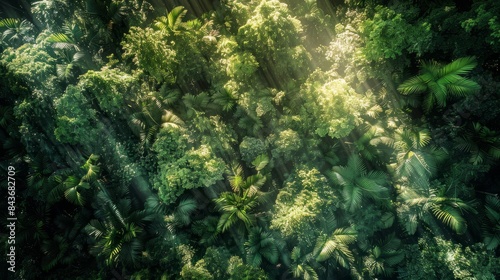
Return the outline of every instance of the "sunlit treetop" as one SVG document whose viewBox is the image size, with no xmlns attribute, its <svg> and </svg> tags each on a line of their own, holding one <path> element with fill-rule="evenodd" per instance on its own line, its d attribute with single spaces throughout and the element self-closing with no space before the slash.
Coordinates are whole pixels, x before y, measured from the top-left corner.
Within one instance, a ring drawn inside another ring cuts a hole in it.
<svg viewBox="0 0 500 280">
<path fill-rule="evenodd" d="M 373 101 L 368 97 L 358 93 L 343 79 L 332 73 L 326 73 L 319 71 L 315 71 L 309 78 L 302 88 L 303 95 L 306 102 L 303 107 L 307 114 L 311 114 L 317 118 L 314 125 L 316 133 L 320 136 L 328 135 L 333 138 L 339 138 L 347 136 L 354 128 L 362 123 L 362 116 L 366 111 L 373 106 Z"/>
</svg>

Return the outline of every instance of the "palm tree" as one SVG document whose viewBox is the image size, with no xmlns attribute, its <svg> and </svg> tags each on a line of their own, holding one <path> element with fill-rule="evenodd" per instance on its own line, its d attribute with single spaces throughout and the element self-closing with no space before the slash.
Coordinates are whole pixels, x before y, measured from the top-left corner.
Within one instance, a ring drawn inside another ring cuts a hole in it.
<svg viewBox="0 0 500 280">
<path fill-rule="evenodd" d="M 164 98 L 160 98 L 153 94 L 147 95 L 138 95 L 134 105 L 138 111 L 131 114 L 129 121 L 129 125 L 134 133 L 140 138 L 142 148 L 147 147 L 152 144 L 161 128 L 170 128 L 168 127 L 176 128 L 181 127 L 185 124 L 180 118 L 171 111 L 166 109 L 166 106 L 176 100 L 177 92 L 169 92 Z"/>
<path fill-rule="evenodd" d="M 239 118 L 238 125 L 238 127 L 246 131 L 247 135 L 258 135 L 262 134 L 262 131 L 264 127 L 264 124 L 261 118 L 259 118 L 256 114 L 251 112 L 247 112 L 243 109 L 241 107 L 237 107 L 235 115 Z"/>
<path fill-rule="evenodd" d="M 166 42 L 166 51 L 175 56 L 174 60 L 167 63 L 170 70 L 163 70 L 158 69 L 160 73 L 164 73 L 168 75 L 170 81 L 174 83 L 180 88 L 183 93 L 198 93 L 204 83 L 206 71 L 206 66 L 205 61 L 209 59 L 201 53 L 198 43 L 209 31 L 209 27 L 212 23 L 210 20 L 203 25 L 199 19 L 195 19 L 184 22 L 183 19 L 187 12 L 184 7 L 180 6 L 172 9 L 168 14 L 157 19 L 153 24 L 154 32 L 163 38 L 159 40 Z M 175 41 L 175 45 L 170 43 Z M 164 78 L 158 77 L 162 80 Z"/>
<path fill-rule="evenodd" d="M 404 252 L 400 250 L 401 244 L 401 240 L 395 237 L 395 233 L 392 233 L 383 240 L 376 242 L 376 244 L 370 248 L 367 246 L 359 246 L 361 247 L 365 247 L 364 250 L 368 250 L 368 255 L 364 259 L 364 264 L 365 270 L 369 275 L 372 278 L 380 275 L 389 276 L 394 272 L 393 267 L 399 263 L 404 259 Z"/>
<path fill-rule="evenodd" d="M 196 200 L 189 198 L 180 201 L 173 212 L 169 215 L 165 216 L 165 220 L 168 226 L 170 224 L 173 226 L 188 226 L 191 222 L 191 214 L 195 211 L 198 206 Z"/>
<path fill-rule="evenodd" d="M 26 161 L 29 165 L 28 177 L 27 178 L 28 191 L 37 192 L 44 189 L 48 189 L 54 185 L 54 180 L 50 179 L 54 172 L 54 167 L 51 163 L 49 159 L 40 152 L 36 156 L 32 157 L 27 157 Z"/>
<path fill-rule="evenodd" d="M 182 20 L 188 11 L 182 6 L 179 6 L 172 9 L 167 15 L 168 16 L 163 16 L 159 18 L 155 21 L 154 25 L 157 29 L 162 31 L 168 34 L 178 34 L 183 27 Z"/>
<path fill-rule="evenodd" d="M 34 26 L 30 22 L 26 20 L 22 20 L 14 18 L 5 18 L 0 20 L 0 31 L 3 31 L 0 35 L 0 46 L 5 44 L 7 46 L 17 47 L 26 42 L 34 41 L 34 38 L 31 33 L 32 33 Z"/>
<path fill-rule="evenodd" d="M 236 193 L 229 192 L 225 192 L 220 195 L 220 197 L 214 200 L 217 205 L 218 209 L 223 212 L 222 216 L 220 218 L 217 228 L 219 232 L 224 232 L 232 226 L 239 221 L 242 221 L 248 230 L 255 222 L 255 217 L 251 212 L 258 204 L 256 195 L 249 195 L 248 190 L 241 196 Z"/>
<path fill-rule="evenodd" d="M 151 196 L 146 200 L 145 207 L 145 211 L 158 214 L 157 218 L 161 222 L 155 223 L 150 227 L 148 229 L 160 236 L 167 235 L 181 235 L 177 228 L 187 226 L 192 223 L 191 217 L 192 213 L 197 209 L 198 205 L 197 201 L 191 198 L 187 198 L 180 201 L 174 209 L 170 209 L 169 206 L 156 196 Z M 204 230 L 208 229 L 208 224 L 204 225 Z M 204 235 L 207 232 L 201 231 Z M 203 223 L 199 221 L 195 224 Z"/>
<path fill-rule="evenodd" d="M 76 75 L 81 74 L 87 70 L 95 67 L 90 57 L 78 44 L 82 39 L 83 34 L 78 25 L 74 24 L 73 25 L 65 24 L 63 28 L 64 33 L 54 33 L 47 37 L 46 42 L 52 43 L 52 47 L 55 53 L 59 57 L 59 62 L 56 66 L 57 73 L 59 77 L 68 80 L 74 79 Z"/>
<path fill-rule="evenodd" d="M 94 237 L 96 242 L 90 252 L 105 260 L 106 265 L 113 266 L 120 264 L 124 266 L 130 265 L 137 266 L 144 246 L 144 242 L 146 234 L 145 225 L 154 219 L 155 214 L 144 210 L 133 210 L 130 199 L 126 198 L 120 199 L 115 203 L 109 196 L 103 187 L 97 197 L 102 208 L 96 212 L 97 218 L 90 221 L 87 227 L 89 234 Z"/>
<path fill-rule="evenodd" d="M 369 198 L 377 200 L 388 198 L 388 189 L 384 186 L 387 182 L 387 178 L 385 174 L 379 171 L 367 171 L 359 156 L 355 155 L 351 155 L 348 160 L 347 166 L 337 166 L 333 167 L 332 172 L 330 176 L 333 181 L 343 187 L 342 192 L 344 200 L 344 208 L 351 213 L 360 208 L 364 198 Z"/>
<path fill-rule="evenodd" d="M 259 267 L 262 262 L 263 257 L 264 258 L 271 263 L 276 264 L 278 260 L 279 256 L 278 248 L 277 243 L 275 239 L 270 232 L 263 231 L 261 227 L 257 227 L 250 230 L 247 242 L 245 242 L 246 254 L 247 263 L 256 267 Z"/>
<path fill-rule="evenodd" d="M 474 57 L 464 57 L 456 60 L 448 64 L 443 66 L 435 62 L 427 62 L 422 64 L 420 74 L 407 80 L 398 86 L 398 90 L 404 95 L 427 92 L 427 94 L 424 99 L 424 111 L 429 112 L 434 106 L 436 102 L 439 107 L 445 107 L 447 99 L 451 96 L 463 96 L 478 91 L 480 88 L 477 83 L 461 76 L 470 72 L 477 64 Z"/>
<path fill-rule="evenodd" d="M 400 177 L 410 177 L 415 178 L 430 177 L 435 171 L 435 156 L 440 154 L 435 150 L 430 150 L 424 149 L 430 142 L 431 138 L 428 129 L 397 129 L 395 136 L 394 147 L 397 153 L 396 174 Z"/>
<path fill-rule="evenodd" d="M 387 132 L 384 128 L 377 124 L 375 125 L 368 125 L 361 136 L 357 138 L 354 144 L 358 153 L 364 158 L 369 161 L 373 162 L 381 156 L 383 146 L 384 147 L 392 147 L 394 143 L 394 140 L 388 136 Z"/>
<path fill-rule="evenodd" d="M 207 106 L 209 106 L 210 98 L 207 93 L 203 92 L 197 95 L 187 94 L 183 96 L 183 102 L 185 106 L 185 112 L 184 114 L 187 119 L 191 119 L 195 116 L 198 111 L 202 111 L 206 110 Z"/>
<path fill-rule="evenodd" d="M 463 234 L 467 228 L 467 223 L 463 215 L 467 212 L 476 214 L 473 201 L 466 202 L 459 198 L 454 196 L 452 187 L 443 185 L 431 186 L 426 178 L 422 178 L 421 180 L 413 181 L 413 185 L 409 186 L 407 182 L 399 187 L 399 198 L 401 203 L 398 209 L 398 213 L 401 222 L 406 231 L 410 234 L 414 234 L 417 228 L 419 219 L 427 224 L 434 230 L 439 231 L 440 227 L 434 220 L 440 221 L 449 227 L 458 234 Z"/>
<path fill-rule="evenodd" d="M 257 157 L 252 163 L 255 167 L 258 173 L 245 178 L 243 174 L 241 166 L 237 166 L 233 171 L 233 175 L 228 177 L 233 192 L 223 192 L 219 198 L 214 199 L 218 209 L 223 213 L 220 219 L 217 227 L 219 232 L 224 232 L 239 221 L 243 222 L 243 223 L 248 230 L 255 222 L 255 215 L 251 213 L 254 208 L 263 202 L 267 197 L 266 193 L 263 192 L 259 189 L 266 183 L 266 177 L 259 172 L 269 163 L 269 159 L 266 155 Z"/>
<path fill-rule="evenodd" d="M 100 170 L 100 168 L 98 164 L 99 156 L 92 154 L 89 157 L 81 167 L 80 172 L 75 172 L 70 169 L 64 169 L 54 173 L 50 180 L 57 182 L 56 186 L 50 189 L 47 195 L 47 201 L 50 203 L 55 203 L 61 198 L 62 194 L 70 202 L 77 205 L 82 206 L 86 203 L 85 191 L 98 184 L 99 184 L 97 180 Z"/>
<path fill-rule="evenodd" d="M 480 164 L 484 162 L 489 164 L 492 160 L 496 160 L 500 159 L 500 135 L 496 132 L 489 129 L 489 128 L 478 123 L 474 123 L 472 130 L 465 131 L 462 137 L 457 138 L 456 142 L 456 147 L 462 151 L 467 152 L 471 154 L 469 161 L 474 165 Z"/>
<path fill-rule="evenodd" d="M 213 245 L 217 239 L 218 233 L 217 227 L 219 220 L 219 218 L 215 216 L 207 216 L 201 220 L 195 221 L 191 228 L 192 232 L 200 237 L 199 243 L 208 246 Z"/>
<path fill-rule="evenodd" d="M 85 239 L 81 233 L 87 222 L 87 211 L 79 207 L 69 207 L 62 204 L 55 206 L 53 205 L 65 197 L 70 202 L 79 206 L 83 205 L 88 196 L 83 186 L 89 187 L 96 184 L 99 171 L 97 163 L 98 157 L 92 154 L 82 165 L 75 168 L 62 168 L 47 160 L 41 152 L 37 156 L 29 159 L 30 167 L 28 175 L 26 196 L 19 208 L 23 209 L 23 223 L 20 223 L 17 237 L 18 242 L 27 250 L 32 250 L 29 254 L 30 258 L 36 260 L 42 270 L 49 271 L 60 265 L 74 265 L 79 263 L 84 255 L 74 248 L 85 246 Z M 48 214 L 55 211 L 59 214 L 54 216 Z M 38 259 L 37 252 L 43 253 Z M 72 210 L 84 210 L 75 212 Z"/>
<path fill-rule="evenodd" d="M 213 102 L 221 107 L 221 109 L 218 109 L 227 112 L 233 109 L 237 102 L 237 97 L 235 93 L 222 87 L 216 91 L 212 96 L 212 98 Z"/>
</svg>

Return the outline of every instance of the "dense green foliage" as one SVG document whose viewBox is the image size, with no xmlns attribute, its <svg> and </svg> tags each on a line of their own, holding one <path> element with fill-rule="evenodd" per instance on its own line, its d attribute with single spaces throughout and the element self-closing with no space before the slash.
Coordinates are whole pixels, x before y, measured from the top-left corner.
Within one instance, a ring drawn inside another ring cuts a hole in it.
<svg viewBox="0 0 500 280">
<path fill-rule="evenodd" d="M 151 0 L 31 0 L 0 3 L 0 168 L 6 176 L 11 165 L 16 169 L 16 271 L 9 279 L 458 279 L 495 279 L 500 277 L 500 171 L 500 2 L 491 0 L 457 1 L 397 1 L 257 0 L 173 1 Z M 7 228 L 7 194 L 2 197 L 2 227 Z M 5 252 L 10 250 L 7 233 L 0 233 Z M 2 175 L 2 194 L 7 193 L 8 179 Z"/>
</svg>

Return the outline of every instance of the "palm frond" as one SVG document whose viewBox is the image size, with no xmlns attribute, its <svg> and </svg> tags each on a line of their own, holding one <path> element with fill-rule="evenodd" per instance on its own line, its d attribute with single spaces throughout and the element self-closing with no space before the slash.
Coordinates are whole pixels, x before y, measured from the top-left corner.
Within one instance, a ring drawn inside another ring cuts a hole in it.
<svg viewBox="0 0 500 280">
<path fill-rule="evenodd" d="M 496 196 L 487 196 L 485 202 L 485 207 L 484 205 L 485 213 L 485 219 L 483 222 L 483 235 L 484 237 L 483 242 L 485 243 L 488 250 L 493 250 L 497 248 L 500 244 L 500 199 Z"/>
<path fill-rule="evenodd" d="M 79 192 L 77 187 L 73 187 L 65 190 L 64 195 L 66 199 L 72 203 L 76 204 L 81 206 L 85 204 L 85 199 L 81 193 Z"/>
<path fill-rule="evenodd" d="M 349 186 L 344 186 L 342 192 L 344 199 L 344 207 L 347 211 L 352 212 L 353 212 L 361 207 L 362 203 L 363 193 L 361 188 L 359 188 L 348 185 Z"/>
<path fill-rule="evenodd" d="M 118 2 L 112 1 L 114 2 L 111 2 L 108 8 L 107 15 L 111 18 L 112 22 L 118 22 L 123 18 L 127 16 L 129 10 L 127 6 L 122 2 Z"/>
<path fill-rule="evenodd" d="M 67 35 L 63 33 L 54 33 L 48 36 L 47 38 L 47 42 L 53 43 L 52 46 L 57 49 L 73 49 L 77 51 L 79 51 L 79 49 L 74 40 Z"/>
<path fill-rule="evenodd" d="M 82 183 L 77 177 L 73 176 L 69 176 L 63 183 L 65 188 L 64 195 L 67 200 L 74 204 L 82 206 L 85 202 L 85 199 L 82 194 L 78 191 L 80 187 L 81 188 L 85 188 L 85 187 Z"/>
<path fill-rule="evenodd" d="M 440 76 L 457 75 L 464 75 L 468 73 L 472 70 L 477 66 L 477 62 L 475 58 L 473 57 L 462 57 L 464 58 L 459 58 L 441 68 L 439 72 Z"/>
<path fill-rule="evenodd" d="M 366 195 L 376 199 L 384 199 L 388 198 L 388 189 L 375 181 L 367 177 L 363 178 L 361 178 L 357 181 L 358 185 L 363 191 Z"/>
<path fill-rule="evenodd" d="M 212 97 L 214 103 L 220 105 L 224 111 L 230 111 L 236 104 L 237 99 L 231 91 L 227 90 L 220 90 L 215 93 Z"/>
<path fill-rule="evenodd" d="M 425 92 L 427 90 L 427 86 L 424 80 L 423 80 L 421 76 L 417 76 L 409 79 L 399 85 L 397 89 L 403 94 L 406 95 Z"/>
<path fill-rule="evenodd" d="M 430 133 L 429 130 L 425 129 L 420 129 L 414 132 L 413 131 L 412 138 L 413 138 L 412 142 L 416 144 L 413 145 L 414 148 L 421 148 L 426 146 L 430 143 L 431 139 Z"/>
<path fill-rule="evenodd" d="M 177 89 L 171 89 L 169 88 L 165 85 L 163 85 L 160 89 L 160 95 L 164 104 L 169 105 L 174 103 L 178 100 L 181 95 L 181 92 Z"/>
<path fill-rule="evenodd" d="M 52 179 L 59 183 L 58 184 L 51 188 L 47 195 L 47 201 L 50 205 L 60 200 L 63 195 L 65 190 L 66 190 L 66 187 L 63 182 L 62 176 L 55 175 Z M 48 187 L 50 186 L 46 186 L 44 187 Z"/>
<path fill-rule="evenodd" d="M 82 178 L 83 181 L 92 181 L 96 180 L 98 176 L 100 171 L 100 167 L 94 163 L 99 160 L 99 155 L 91 154 L 85 163 L 82 168 L 87 171 L 86 172 Z"/>
<path fill-rule="evenodd" d="M 170 30 L 175 31 L 176 31 L 178 27 L 181 23 L 183 18 L 187 12 L 187 11 L 184 7 L 180 6 L 176 7 L 169 12 L 167 17 Z"/>
<path fill-rule="evenodd" d="M 253 195 L 260 190 L 260 189 L 265 183 L 267 179 L 265 176 L 258 174 L 257 174 L 247 177 L 243 186 L 245 189 L 250 190 L 250 193 L 249 194 Z"/>
<path fill-rule="evenodd" d="M 350 228 L 339 228 L 334 231 L 333 236 L 337 240 L 343 243 L 344 244 L 349 244 L 353 243 L 356 239 L 357 237 L 357 233 L 354 229 Z"/>
<path fill-rule="evenodd" d="M 347 228 L 348 229 L 342 228 L 335 230 L 333 234 L 328 238 L 320 237 L 318 239 L 316 247 L 321 250 L 317 256 L 316 260 L 321 262 L 326 260 L 333 256 L 338 263 L 344 268 L 348 268 L 350 264 L 354 262 L 354 257 L 351 251 L 349 250 L 348 245 L 356 240 L 357 233 L 353 229 Z"/>
<path fill-rule="evenodd" d="M 486 217 L 491 221 L 493 222 L 493 224 L 500 222 L 500 200 L 498 197 L 494 196 L 487 196 L 485 202 Z"/>
<path fill-rule="evenodd" d="M 291 255 L 291 259 L 294 261 L 298 261 L 301 257 L 302 256 L 301 253 L 301 248 L 296 246 L 292 249 Z"/>
<path fill-rule="evenodd" d="M 167 110 L 164 110 L 164 114 L 162 116 L 162 122 L 161 126 L 164 127 L 171 127 L 176 128 L 184 126 L 184 122 L 177 116 L 172 112 Z"/>
<path fill-rule="evenodd" d="M 382 185 L 386 184 L 387 176 L 380 172 L 370 172 L 368 173 L 360 157 L 356 155 L 351 155 L 348 160 L 348 164 L 344 167 L 340 166 L 336 166 L 332 168 L 332 173 L 329 175 L 333 181 L 343 187 L 342 192 L 344 200 L 344 208 L 350 212 L 353 212 L 360 208 L 362 201 L 365 196 L 375 199 L 381 199 L 386 197 L 386 188 Z"/>
<path fill-rule="evenodd" d="M 479 90 L 479 85 L 475 82 L 467 79 L 461 76 L 470 72 L 477 64 L 474 58 L 469 57 L 460 58 L 446 65 L 442 66 L 434 62 L 423 63 L 419 75 L 411 78 L 403 82 L 398 88 L 401 93 L 406 95 L 412 93 L 427 92 L 423 104 L 425 112 L 429 113 L 436 103 L 440 107 L 445 107 L 449 95 L 465 96 L 465 95 Z"/>
<path fill-rule="evenodd" d="M 449 226 L 456 232 L 462 234 L 466 229 L 466 223 L 461 214 L 457 209 L 447 205 L 432 205 L 431 210 L 435 216 L 445 224 Z"/>
<path fill-rule="evenodd" d="M 436 97 L 434 94 L 427 94 L 424 99 L 423 105 L 424 107 L 424 111 L 427 113 L 429 113 L 432 109 L 436 103 L 437 102 Z"/>
<path fill-rule="evenodd" d="M 135 238 L 128 242 L 124 242 L 119 251 L 120 258 L 126 263 L 131 264 L 135 267 L 139 264 L 138 261 L 142 254 L 143 246 L 142 242 L 139 239 Z"/>
<path fill-rule="evenodd" d="M 251 229 L 249 235 L 247 242 L 245 242 L 245 246 L 247 254 L 247 261 L 255 266 L 259 266 L 261 263 L 263 257 L 271 263 L 275 264 L 278 260 L 279 256 L 278 252 L 278 248 L 276 245 L 276 240 L 272 237 L 271 233 L 264 231 L 260 227 Z"/>
<path fill-rule="evenodd" d="M 456 139 L 456 143 L 455 147 L 462 151 L 466 152 L 470 152 L 476 148 L 476 147 L 475 143 L 472 142 L 470 138 L 466 136 L 463 136 Z"/>
<path fill-rule="evenodd" d="M 167 15 L 168 16 L 163 16 L 159 18 L 154 22 L 154 26 L 159 30 L 168 34 L 171 33 L 175 34 L 178 33 L 178 30 L 181 24 L 182 24 L 182 20 L 185 15 L 187 11 L 184 7 L 180 6 L 178 6 L 171 10 Z"/>
<path fill-rule="evenodd" d="M 247 263 L 255 267 L 259 267 L 262 262 L 262 255 L 260 254 L 247 254 L 246 259 Z"/>
<path fill-rule="evenodd" d="M 446 86 L 449 92 L 455 95 L 460 96 L 465 96 L 470 93 L 476 92 L 481 89 L 480 88 L 479 84 L 472 80 L 460 79 L 455 82 L 447 84 Z"/>
<path fill-rule="evenodd" d="M 435 61 L 427 61 L 422 63 L 420 73 L 421 80 L 427 83 L 434 81 L 439 78 L 440 74 L 440 69 L 441 65 Z"/>
<path fill-rule="evenodd" d="M 234 192 L 240 192 L 240 190 L 244 187 L 245 181 L 244 177 L 238 173 L 239 174 L 232 175 L 228 177 L 230 185 Z"/>
<path fill-rule="evenodd" d="M 362 162 L 360 157 L 356 155 L 353 155 L 349 157 L 348 161 L 347 166 L 354 176 L 366 175 L 366 169 L 363 163 Z"/>
<path fill-rule="evenodd" d="M 217 227 L 217 231 L 220 232 L 224 232 L 234 225 L 237 221 L 236 217 L 234 213 L 223 213 L 220 218 Z"/>
<path fill-rule="evenodd" d="M 303 274 L 304 280 L 317 280 L 319 279 L 318 275 L 314 269 L 310 266 L 308 265 L 304 265 L 303 272 Z"/>
<path fill-rule="evenodd" d="M 21 22 L 19 19 L 15 18 L 5 18 L 0 20 L 0 28 L 11 28 L 9 29 L 17 28 Z"/>
<path fill-rule="evenodd" d="M 168 211 L 168 205 L 164 203 L 156 197 L 150 197 L 146 200 L 145 207 L 145 208 L 154 213 L 156 213 L 166 215 Z"/>
<path fill-rule="evenodd" d="M 80 61 L 87 56 L 86 55 L 84 52 L 80 51 L 76 52 L 73 56 L 72 60 L 76 63 L 82 62 Z"/>
<path fill-rule="evenodd" d="M 185 199 L 181 201 L 180 201 L 175 211 L 175 218 L 180 221 L 183 225 L 187 225 L 191 222 L 190 217 L 191 213 L 195 211 L 197 207 L 197 202 L 193 199 Z"/>
<path fill-rule="evenodd" d="M 259 155 L 253 162 L 252 160 L 252 164 L 257 171 L 261 171 L 262 169 L 266 167 L 269 162 L 269 157 L 265 154 L 261 154 L 263 155 Z"/>
<path fill-rule="evenodd" d="M 68 79 L 72 77 L 72 72 L 74 65 L 71 63 L 67 64 L 57 64 L 56 67 L 56 72 L 58 76 L 59 77 L 61 78 Z"/>
</svg>

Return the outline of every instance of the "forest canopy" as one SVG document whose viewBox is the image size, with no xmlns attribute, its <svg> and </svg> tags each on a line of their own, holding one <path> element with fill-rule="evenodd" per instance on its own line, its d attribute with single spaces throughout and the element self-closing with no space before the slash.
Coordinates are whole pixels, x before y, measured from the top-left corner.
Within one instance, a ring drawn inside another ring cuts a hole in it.
<svg viewBox="0 0 500 280">
<path fill-rule="evenodd" d="M 16 227 L 0 234 L 9 279 L 480 279 L 500 279 L 500 37 L 500 2 L 492 0 L 443 1 L 215 0 L 42 0 L 0 2 L 0 149 L 2 228 Z M 7 262 L 15 252 L 14 265 Z"/>
</svg>

